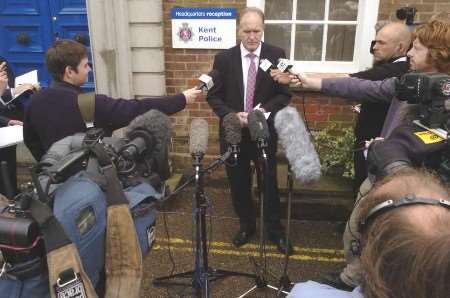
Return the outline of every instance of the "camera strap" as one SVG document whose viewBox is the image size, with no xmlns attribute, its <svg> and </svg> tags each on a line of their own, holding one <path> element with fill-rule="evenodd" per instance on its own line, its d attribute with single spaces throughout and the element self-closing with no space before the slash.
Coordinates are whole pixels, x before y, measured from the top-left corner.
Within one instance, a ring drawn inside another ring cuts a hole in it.
<svg viewBox="0 0 450 298">
<path fill-rule="evenodd" d="M 95 93 L 93 92 L 90 92 L 86 93 L 82 93 L 78 94 L 77 100 L 79 109 L 83 120 L 87 128 L 91 128 L 94 127 L 95 115 Z"/>
<path fill-rule="evenodd" d="M 96 156 L 107 182 L 106 185 L 107 215 L 106 246 L 105 262 L 106 280 L 106 292 L 105 297 L 111 298 L 112 297 L 139 297 L 142 277 L 142 255 L 137 235 L 135 231 L 133 220 L 128 207 L 128 202 L 119 180 L 114 166 L 108 154 L 105 150 L 102 144 L 98 143 L 91 149 Z"/>
<path fill-rule="evenodd" d="M 84 270 L 76 247 L 68 237 L 61 225 L 55 217 L 51 209 L 43 202 L 36 200 L 31 200 L 31 204 L 30 208 L 31 214 L 38 224 L 44 237 L 47 256 L 48 274 L 51 298 L 62 297 L 82 297 L 96 298 L 97 294 L 89 278 Z"/>
</svg>

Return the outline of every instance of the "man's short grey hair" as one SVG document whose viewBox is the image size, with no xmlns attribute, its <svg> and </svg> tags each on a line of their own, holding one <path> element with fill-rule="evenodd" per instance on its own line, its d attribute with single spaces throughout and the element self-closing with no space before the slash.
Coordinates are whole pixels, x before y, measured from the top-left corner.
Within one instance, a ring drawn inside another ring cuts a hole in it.
<svg viewBox="0 0 450 298">
<path fill-rule="evenodd" d="M 249 13 L 255 13 L 261 17 L 263 24 L 265 20 L 265 16 L 264 13 L 260 8 L 256 7 L 246 7 L 241 11 L 239 19 L 239 23 L 240 23 L 243 16 Z"/>
</svg>

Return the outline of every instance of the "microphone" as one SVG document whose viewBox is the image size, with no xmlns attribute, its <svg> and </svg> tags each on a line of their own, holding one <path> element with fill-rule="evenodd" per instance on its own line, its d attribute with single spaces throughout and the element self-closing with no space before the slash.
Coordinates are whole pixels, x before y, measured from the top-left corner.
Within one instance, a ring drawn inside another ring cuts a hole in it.
<svg viewBox="0 0 450 298">
<path fill-rule="evenodd" d="M 251 140 L 257 143 L 257 148 L 261 150 L 262 156 L 264 159 L 268 159 L 265 150 L 268 146 L 267 142 L 269 138 L 269 134 L 268 125 L 265 118 L 264 113 L 259 110 L 254 110 L 249 113 L 247 117 L 248 121 L 248 126 L 250 134 Z"/>
<path fill-rule="evenodd" d="M 292 171 L 297 179 L 306 184 L 315 182 L 319 180 L 321 176 L 321 167 L 318 155 L 310 139 L 310 135 L 307 131 L 304 123 L 301 119 L 296 109 L 292 107 L 285 107 L 275 115 L 274 125 L 279 137 L 279 141 L 284 149 Z"/>
<path fill-rule="evenodd" d="M 125 136 L 129 141 L 121 149 L 122 156 L 128 159 L 135 159 L 140 155 L 148 153 L 153 150 L 164 141 L 170 139 L 170 134 L 171 126 L 169 117 L 163 113 L 157 110 L 151 110 L 133 119 L 125 129 Z"/>
<path fill-rule="evenodd" d="M 119 151 L 122 157 L 128 160 L 132 160 L 134 161 L 141 157 L 148 156 L 151 152 L 155 162 L 155 170 L 163 181 L 170 176 L 170 168 L 168 160 L 168 146 L 171 135 L 171 122 L 169 117 L 165 114 L 157 110 L 151 110 L 135 118 L 125 129 L 125 137 L 129 140 Z"/>
<path fill-rule="evenodd" d="M 229 113 L 224 116 L 222 124 L 224 128 L 224 137 L 226 142 L 229 146 L 228 150 L 229 150 L 233 157 L 236 162 L 237 160 L 238 154 L 240 150 L 239 145 L 242 139 L 242 133 L 239 119 L 235 113 Z"/>
<path fill-rule="evenodd" d="M 207 149 L 208 139 L 208 124 L 206 120 L 202 119 L 194 119 L 191 123 L 190 130 L 189 151 L 196 163 L 198 164 L 203 157 Z"/>
<path fill-rule="evenodd" d="M 269 73 L 271 69 L 275 69 L 276 68 L 272 63 L 272 62 L 267 59 L 262 59 L 260 60 L 260 64 L 259 66 L 264 72 Z"/>
<path fill-rule="evenodd" d="M 291 60 L 283 58 L 279 58 L 277 61 L 277 67 L 280 71 L 284 72 L 288 72 L 291 70 L 294 65 L 294 64 Z"/>
<path fill-rule="evenodd" d="M 256 141 L 261 140 L 261 139 L 266 140 L 269 138 L 269 134 L 268 125 L 266 121 L 265 117 L 262 111 L 258 110 L 252 110 L 248 115 L 248 126 L 250 133 L 251 139 L 252 141 Z"/>
<path fill-rule="evenodd" d="M 125 144 L 121 150 L 121 154 L 125 159 L 130 160 L 134 160 L 145 151 L 154 147 L 155 143 L 153 136 L 149 134 L 146 130 L 142 129 L 137 130 L 133 131 L 129 134 L 130 141 Z"/>
<path fill-rule="evenodd" d="M 241 131 L 240 123 L 238 118 L 235 113 L 229 113 L 225 115 L 222 121 L 222 125 L 224 129 L 224 138 L 228 146 L 227 151 L 218 158 L 208 165 L 204 170 L 204 172 L 212 172 L 227 161 L 232 155 L 235 163 L 226 165 L 230 166 L 236 166 L 239 150 L 239 144 L 242 138 Z"/>
<path fill-rule="evenodd" d="M 201 82 L 200 83 L 197 87 L 197 89 L 204 91 L 209 91 L 214 85 L 214 80 L 218 79 L 219 73 L 218 71 L 213 69 L 207 74 L 203 74 L 197 79 Z"/>
</svg>

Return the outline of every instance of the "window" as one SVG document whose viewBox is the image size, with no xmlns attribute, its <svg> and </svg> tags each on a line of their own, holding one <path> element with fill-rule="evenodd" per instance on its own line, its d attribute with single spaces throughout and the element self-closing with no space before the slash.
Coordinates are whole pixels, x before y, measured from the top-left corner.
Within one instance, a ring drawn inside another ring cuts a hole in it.
<svg viewBox="0 0 450 298">
<path fill-rule="evenodd" d="M 372 57 L 369 52 L 370 42 L 375 35 L 375 25 L 378 13 L 379 0 L 251 0 L 247 0 L 247 6 L 256 6 L 264 10 L 266 17 L 266 24 L 264 40 L 285 49 L 286 54 L 289 59 L 296 61 L 296 68 L 304 72 L 350 73 L 366 69 L 372 65 Z"/>
</svg>

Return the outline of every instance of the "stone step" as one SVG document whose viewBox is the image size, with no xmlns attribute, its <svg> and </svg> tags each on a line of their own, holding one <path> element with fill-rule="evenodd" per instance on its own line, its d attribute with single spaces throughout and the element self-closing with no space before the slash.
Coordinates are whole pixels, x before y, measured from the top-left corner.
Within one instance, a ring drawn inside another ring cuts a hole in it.
<svg viewBox="0 0 450 298">
<path fill-rule="evenodd" d="M 302 185 L 299 181 L 294 179 L 293 187 L 290 194 L 288 187 L 288 166 L 282 160 L 278 164 L 277 171 L 277 175 L 281 207 L 283 211 L 282 217 L 286 218 L 287 212 L 287 206 L 289 195 L 291 196 L 291 218 L 299 220 L 321 220 L 344 221 L 348 218 L 352 209 L 353 205 L 352 180 L 344 177 L 326 176 L 322 176 L 319 182 L 312 185 Z M 257 193 L 256 178 L 254 178 L 253 189 L 255 204 L 258 199 Z"/>
<path fill-rule="evenodd" d="M 335 220 L 342 221 L 347 219 L 353 207 L 354 199 L 353 200 L 352 180 L 344 177 L 328 176 L 322 176 L 320 180 L 316 184 L 310 185 L 302 185 L 298 180 L 294 180 L 291 196 L 291 202 L 292 217 L 296 219 L 323 220 Z M 277 169 L 280 198 L 282 205 L 282 210 L 286 210 L 288 200 L 289 192 L 287 180 L 287 175 L 288 167 L 284 164 L 279 164 Z"/>
</svg>

